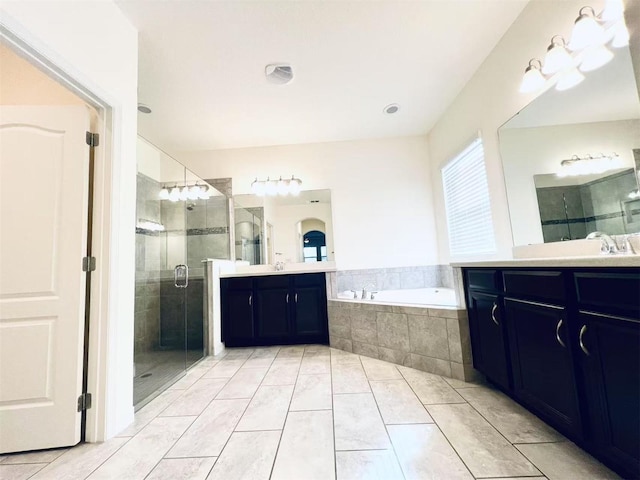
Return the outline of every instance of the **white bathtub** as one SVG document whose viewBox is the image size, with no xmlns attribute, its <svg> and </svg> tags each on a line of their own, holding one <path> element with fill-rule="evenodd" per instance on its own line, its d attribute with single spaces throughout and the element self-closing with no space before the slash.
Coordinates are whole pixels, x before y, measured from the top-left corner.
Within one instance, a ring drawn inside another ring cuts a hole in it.
<svg viewBox="0 0 640 480">
<path fill-rule="evenodd" d="M 371 300 L 368 293 L 364 300 L 360 298 L 361 292 L 356 292 L 357 298 L 354 299 L 354 293 L 350 291 L 342 292 L 338 293 L 338 299 L 345 300 L 360 301 L 364 303 L 371 303 L 388 304 L 443 306 L 457 306 L 457 303 L 454 289 L 437 287 L 439 288 L 427 288 L 411 289 L 389 290 L 377 292 Z"/>
</svg>

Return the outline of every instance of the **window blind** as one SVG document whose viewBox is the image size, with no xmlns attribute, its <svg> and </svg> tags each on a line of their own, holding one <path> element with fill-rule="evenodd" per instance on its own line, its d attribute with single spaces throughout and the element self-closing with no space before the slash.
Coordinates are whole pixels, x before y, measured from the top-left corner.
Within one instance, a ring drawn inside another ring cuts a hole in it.
<svg viewBox="0 0 640 480">
<path fill-rule="evenodd" d="M 478 138 L 442 168 L 442 175 L 450 250 L 451 256 L 462 256 L 494 253 L 496 250 L 487 177 L 486 172 L 482 140 Z"/>
</svg>

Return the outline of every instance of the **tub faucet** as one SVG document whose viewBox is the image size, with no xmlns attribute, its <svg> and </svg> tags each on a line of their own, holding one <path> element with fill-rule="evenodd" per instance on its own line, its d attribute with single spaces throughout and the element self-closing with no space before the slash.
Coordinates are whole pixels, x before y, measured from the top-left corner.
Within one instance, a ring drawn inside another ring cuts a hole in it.
<svg viewBox="0 0 640 480">
<path fill-rule="evenodd" d="M 362 290 L 362 294 L 361 299 L 365 300 L 366 298 L 367 291 L 367 287 L 371 287 L 375 288 L 375 284 L 370 284 L 363 286 Z"/>
<path fill-rule="evenodd" d="M 599 231 L 595 231 L 588 234 L 586 239 L 590 239 L 601 238 L 601 253 L 606 254 L 615 254 L 619 253 L 619 250 L 615 240 L 605 233 Z"/>
</svg>

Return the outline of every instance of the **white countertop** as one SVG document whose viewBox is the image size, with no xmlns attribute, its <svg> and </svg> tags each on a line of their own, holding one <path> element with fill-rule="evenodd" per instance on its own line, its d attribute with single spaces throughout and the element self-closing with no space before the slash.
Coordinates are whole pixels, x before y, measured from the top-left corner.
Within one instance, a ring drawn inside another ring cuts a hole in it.
<svg viewBox="0 0 640 480">
<path fill-rule="evenodd" d="M 454 267 L 604 267 L 640 267 L 640 255 L 608 255 L 586 256 L 562 257 L 527 258 L 496 260 L 469 262 L 455 262 L 450 264 Z"/>
<path fill-rule="evenodd" d="M 313 273 L 332 272 L 336 271 L 336 267 L 335 262 L 317 262 L 315 263 L 293 263 L 285 264 L 284 270 L 276 271 L 273 265 L 236 266 L 235 272 L 225 272 L 220 274 L 220 278 L 239 277 L 261 276 L 274 275 L 281 275 L 307 273 Z"/>
</svg>

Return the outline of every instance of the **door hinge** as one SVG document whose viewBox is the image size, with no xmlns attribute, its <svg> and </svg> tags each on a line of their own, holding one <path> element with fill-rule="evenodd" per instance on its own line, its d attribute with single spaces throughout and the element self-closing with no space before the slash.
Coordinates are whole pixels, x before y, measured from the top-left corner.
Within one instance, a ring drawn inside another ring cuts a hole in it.
<svg viewBox="0 0 640 480">
<path fill-rule="evenodd" d="M 94 133 L 87 131 L 86 134 L 86 143 L 91 147 L 95 147 L 99 146 L 99 135 L 98 133 Z"/>
<path fill-rule="evenodd" d="M 77 411 L 80 412 L 90 409 L 92 405 L 92 395 L 89 393 L 84 393 L 86 394 L 81 394 L 78 398 L 77 407 Z"/>
<path fill-rule="evenodd" d="M 91 272 L 96 270 L 96 258 L 94 257 L 83 257 L 82 262 L 82 271 L 87 272 Z"/>
</svg>

